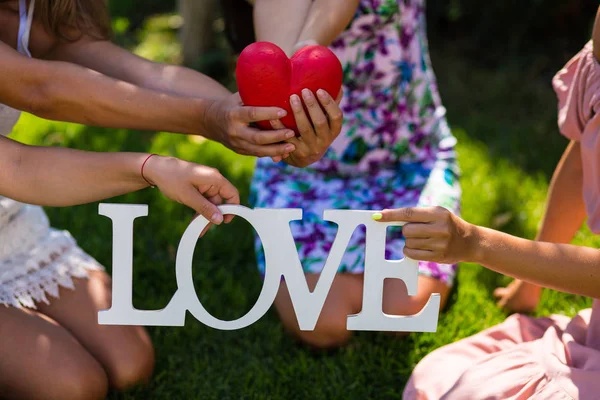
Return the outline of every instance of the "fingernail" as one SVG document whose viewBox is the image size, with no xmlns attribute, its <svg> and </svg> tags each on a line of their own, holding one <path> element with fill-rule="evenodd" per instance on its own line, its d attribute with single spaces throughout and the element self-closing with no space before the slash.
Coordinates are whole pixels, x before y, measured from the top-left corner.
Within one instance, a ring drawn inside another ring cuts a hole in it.
<svg viewBox="0 0 600 400">
<path fill-rule="evenodd" d="M 311 91 L 307 89 L 303 89 L 302 92 L 303 97 L 306 99 L 310 99 L 312 96 L 312 95 Z"/>
<path fill-rule="evenodd" d="M 292 131 L 288 131 L 285 135 L 286 138 L 291 138 L 295 136 L 295 133 Z"/>
<path fill-rule="evenodd" d="M 383 217 L 382 213 L 378 213 L 380 212 L 372 214 L 372 219 L 376 221 L 380 221 Z"/>
<path fill-rule="evenodd" d="M 319 89 L 317 92 L 317 96 L 319 96 L 321 98 L 325 99 L 326 97 L 326 93 L 323 89 Z"/>
<path fill-rule="evenodd" d="M 292 105 L 295 106 L 299 106 L 300 104 L 300 100 L 299 96 L 295 95 L 292 95 L 290 100 Z"/>
<path fill-rule="evenodd" d="M 289 145 L 285 147 L 284 150 L 286 153 L 290 153 L 294 151 L 295 151 L 295 146 L 291 145 Z"/>
<path fill-rule="evenodd" d="M 223 221 L 223 217 L 221 214 L 217 213 L 216 213 L 211 217 L 211 221 L 215 224 L 221 224 Z"/>
<path fill-rule="evenodd" d="M 280 110 L 278 113 L 278 117 L 280 117 L 281 118 L 286 116 L 287 115 L 287 111 L 283 110 Z"/>
</svg>

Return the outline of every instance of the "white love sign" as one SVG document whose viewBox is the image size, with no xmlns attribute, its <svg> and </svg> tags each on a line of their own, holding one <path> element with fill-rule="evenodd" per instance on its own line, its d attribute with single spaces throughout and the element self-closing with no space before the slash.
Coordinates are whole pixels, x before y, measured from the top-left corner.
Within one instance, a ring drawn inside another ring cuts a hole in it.
<svg viewBox="0 0 600 400">
<path fill-rule="evenodd" d="M 111 219 L 113 223 L 113 286 L 112 305 L 109 310 L 100 311 L 98 317 L 99 323 L 105 325 L 184 326 L 186 310 L 201 322 L 213 328 L 223 330 L 238 330 L 253 324 L 267 312 L 273 303 L 280 286 L 281 278 L 285 279 L 301 330 L 309 331 L 314 329 L 344 253 L 354 231 L 361 225 L 366 225 L 365 265 L 362 309 L 359 314 L 347 316 L 347 329 L 357 331 L 436 332 L 441 299 L 439 294 L 432 294 L 427 304 L 418 314 L 410 316 L 394 316 L 383 313 L 382 306 L 384 280 L 390 278 L 400 279 L 405 282 L 409 295 L 413 296 L 417 293 L 418 263 L 407 258 L 399 261 L 385 260 L 386 230 L 388 226 L 401 226 L 401 223 L 380 223 L 372 220 L 370 211 L 339 210 L 326 210 L 322 219 L 338 224 L 338 232 L 318 282 L 312 293 L 309 289 L 290 229 L 290 222 L 302 219 L 302 209 L 250 209 L 242 206 L 226 205 L 219 207 L 224 215 L 234 215 L 245 219 L 253 226 L 262 242 L 266 260 L 266 273 L 262 290 L 254 307 L 245 316 L 233 321 L 223 321 L 212 316 L 199 301 L 194 287 L 192 273 L 192 260 L 195 247 L 201 233 L 208 224 L 208 220 L 199 216 L 187 228 L 180 242 L 176 259 L 176 278 L 178 288 L 166 308 L 159 310 L 137 310 L 132 305 L 133 275 L 133 225 L 135 218 L 148 216 L 148 205 L 100 204 L 99 214 Z"/>
</svg>

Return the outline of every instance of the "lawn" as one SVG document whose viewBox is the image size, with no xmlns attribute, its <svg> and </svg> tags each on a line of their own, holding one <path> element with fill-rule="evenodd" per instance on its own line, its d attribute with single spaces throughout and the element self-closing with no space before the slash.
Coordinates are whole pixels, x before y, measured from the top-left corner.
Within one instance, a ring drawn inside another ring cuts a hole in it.
<svg viewBox="0 0 600 400">
<path fill-rule="evenodd" d="M 508 283 L 508 279 L 476 265 L 463 264 L 460 270 L 457 284 L 435 334 L 414 334 L 403 340 L 372 333 L 358 333 L 346 348 L 333 352 L 314 352 L 298 344 L 284 333 L 273 310 L 251 327 L 235 332 L 222 332 L 205 327 L 190 316 L 184 328 L 149 328 L 157 350 L 157 366 L 154 378 L 148 386 L 123 394 L 111 393 L 113 399 L 278 399 L 399 398 L 411 370 L 420 359 L 436 348 L 468 336 L 502 321 L 507 315 L 497 308 L 491 293 L 496 286 Z M 493 227 L 517 235 L 533 238 L 543 212 L 545 195 L 553 169 L 566 145 L 556 129 L 556 105 L 550 85 L 550 77 L 524 62 L 510 61 L 499 69 L 488 69 L 466 62 L 456 50 L 446 47 L 442 51 L 435 47 L 432 55 L 441 91 L 453 130 L 458 137 L 464 195 L 463 216 L 470 222 Z M 236 155 L 218 144 L 178 135 L 120 130 L 109 130 L 50 122 L 25 115 L 13 137 L 27 143 L 64 146 L 91 150 L 152 152 L 180 157 L 219 168 L 241 191 L 246 203 L 254 159 Z M 261 288 L 261 280 L 255 268 L 251 226 L 238 218 L 233 224 L 213 230 L 198 243 L 194 264 L 195 284 L 200 300 L 211 313 L 222 319 L 232 319 L 244 315 L 254 303 Z M 165 198 L 156 190 L 149 189 L 109 201 L 149 205 L 149 216 L 136 221 L 134 257 L 134 303 L 139 309 L 163 309 L 176 289 L 174 270 L 176 247 L 194 212 Z M 54 226 L 70 230 L 81 246 L 110 269 L 111 253 L 111 222 L 98 214 L 98 204 L 66 209 L 47 209 Z M 138 53 L 160 60 L 176 60 L 179 50 L 163 20 L 155 20 L 132 44 Z M 560 313 L 571 315 L 591 304 L 589 299 L 547 291 L 537 314 Z M 577 243 L 592 246 L 600 244 L 586 228 L 576 238 Z M 566 60 L 549 60 L 550 65 L 557 67 Z"/>
</svg>

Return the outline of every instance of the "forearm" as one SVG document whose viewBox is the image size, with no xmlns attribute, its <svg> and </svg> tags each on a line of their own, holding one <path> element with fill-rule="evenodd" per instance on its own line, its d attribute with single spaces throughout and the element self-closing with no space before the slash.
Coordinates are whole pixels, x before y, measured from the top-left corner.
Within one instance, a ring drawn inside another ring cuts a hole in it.
<svg viewBox="0 0 600 400">
<path fill-rule="evenodd" d="M 142 189 L 148 186 L 140 174 L 140 168 L 147 155 L 131 153 L 96 153 L 60 148 L 27 146 L 0 136 L 0 148 L 5 156 L 0 159 L 0 194 L 25 203 L 47 206 L 69 206 L 93 202 Z"/>
<path fill-rule="evenodd" d="M 572 241 L 575 235 L 582 225 L 586 217 L 586 213 L 582 190 L 583 184 L 583 172 L 579 142 L 571 142 L 560 161 L 551 181 L 545 213 L 538 233 L 537 240 L 546 242 L 561 243 L 568 243 Z M 564 218 L 565 210 L 568 210 L 569 218 Z"/>
<path fill-rule="evenodd" d="M 202 129 L 203 115 L 212 102 L 208 100 L 193 99 L 156 92 L 108 77 L 95 71 L 72 64 L 60 62 L 47 62 L 41 67 L 37 67 L 37 72 L 41 72 L 38 79 L 31 82 L 29 102 L 18 107 L 43 118 L 111 128 L 117 128 L 165 131 L 190 134 L 206 134 Z M 69 81 L 69 85 L 64 84 Z"/>
<path fill-rule="evenodd" d="M 541 242 L 562 243 L 570 243 L 586 218 L 586 214 L 582 191 L 583 179 L 583 174 L 580 149 L 580 144 L 572 141 L 567 148 L 558 165 L 551 181 L 545 213 L 536 239 Z M 524 287 L 520 290 L 529 290 L 531 294 L 538 297 L 542 289 L 534 283 L 524 281 Z M 564 218 L 565 210 L 569 211 L 570 218 Z"/>
<path fill-rule="evenodd" d="M 148 72 L 140 75 L 140 79 L 137 83 L 139 86 L 156 91 L 192 98 L 200 98 L 214 100 L 221 100 L 233 94 L 221 84 L 210 78 L 193 70 L 184 67 L 171 65 L 151 63 L 148 67 Z"/>
<path fill-rule="evenodd" d="M 113 78 L 125 81 L 144 88 L 175 95 L 192 98 L 221 99 L 232 94 L 225 87 L 209 77 L 193 70 L 180 66 L 156 63 L 138 56 L 107 41 L 93 41 L 85 40 L 81 43 L 68 43 L 57 47 L 51 56 L 56 60 L 74 63 L 91 69 Z"/>
<path fill-rule="evenodd" d="M 298 38 L 298 42 L 311 41 L 315 41 L 321 45 L 328 46 L 344 31 L 352 19 L 360 2 L 359 0 L 315 0 L 313 3 L 301 33 Z"/>
<path fill-rule="evenodd" d="M 255 32 L 257 41 L 268 41 L 276 44 L 285 51 L 288 56 L 292 55 L 294 46 L 299 40 L 300 35 L 302 31 L 313 2 L 312 0 L 290 0 L 286 1 L 276 0 L 256 0 L 254 3 L 254 18 Z"/>
<path fill-rule="evenodd" d="M 479 263 L 494 271 L 546 287 L 565 292 L 596 298 L 600 298 L 600 250 L 565 244 L 560 244 L 537 242 L 515 237 L 504 233 L 481 227 L 472 226 L 473 232 L 472 236 L 474 252 L 470 258 L 463 261 Z"/>
</svg>

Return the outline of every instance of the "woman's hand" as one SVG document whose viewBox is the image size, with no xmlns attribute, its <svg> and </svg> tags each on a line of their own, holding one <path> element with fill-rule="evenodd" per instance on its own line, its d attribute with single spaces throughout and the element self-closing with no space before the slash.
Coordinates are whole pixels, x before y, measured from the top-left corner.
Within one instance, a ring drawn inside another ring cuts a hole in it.
<svg viewBox="0 0 600 400">
<path fill-rule="evenodd" d="M 284 127 L 271 131 L 264 131 L 248 126 L 252 123 L 262 121 L 276 120 L 283 117 L 288 113 L 284 110 L 276 107 L 244 107 L 238 93 L 226 99 L 214 102 L 204 113 L 204 129 L 207 137 L 217 141 L 239 154 L 261 157 L 279 157 L 294 152 L 296 148 L 293 143 L 285 143 L 285 141 L 296 136 L 293 131 Z"/>
<path fill-rule="evenodd" d="M 146 163 L 144 170 L 144 177 L 150 183 L 158 187 L 166 197 L 190 207 L 203 216 L 212 223 L 218 225 L 223 222 L 227 223 L 231 221 L 234 216 L 228 216 L 224 218 L 217 206 L 224 203 L 231 204 L 240 204 L 239 191 L 215 169 L 170 157 L 152 156 Z"/>
<path fill-rule="evenodd" d="M 380 213 L 374 213 L 373 219 L 383 222 L 390 222 L 394 221 L 407 222 L 402 228 L 402 232 L 406 240 L 404 251 L 406 256 L 419 261 L 428 261 L 451 264 L 462 261 L 472 259 L 475 251 L 474 226 L 459 218 L 443 207 L 429 207 L 427 208 L 404 208 L 392 210 L 385 210 Z"/>
<path fill-rule="evenodd" d="M 320 160 L 324 155 L 329 147 L 341 132 L 343 119 L 343 114 L 338 105 L 343 95 L 341 90 L 336 101 L 323 89 L 317 91 L 318 100 L 310 90 L 304 88 L 302 95 L 309 116 L 307 116 L 300 97 L 296 95 L 291 95 L 290 102 L 297 125 L 300 137 L 295 137 L 285 141 L 295 146 L 295 151 L 287 153 L 282 158 L 290 165 L 301 168 L 308 166 Z M 270 123 L 274 129 L 283 129 L 283 124 L 277 120 Z"/>
</svg>

